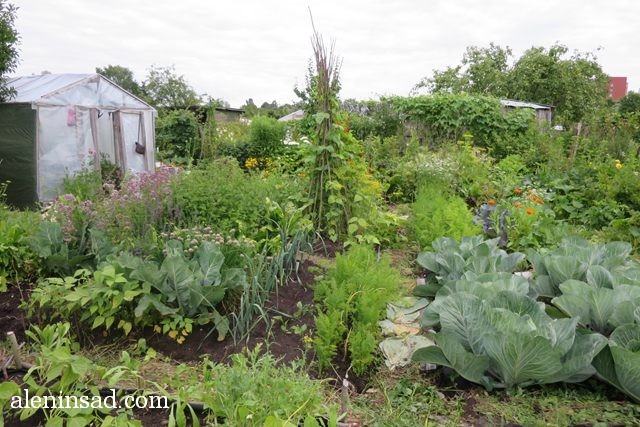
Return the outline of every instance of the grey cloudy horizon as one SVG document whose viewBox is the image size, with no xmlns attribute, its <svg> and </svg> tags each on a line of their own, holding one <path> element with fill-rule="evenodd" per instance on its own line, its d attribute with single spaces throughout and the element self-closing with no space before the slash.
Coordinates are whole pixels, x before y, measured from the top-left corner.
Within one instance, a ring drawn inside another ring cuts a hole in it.
<svg viewBox="0 0 640 427">
<path fill-rule="evenodd" d="M 188 0 L 177 2 L 155 1 L 39 0 L 8 0 L 19 7 L 16 26 L 21 38 L 18 75 L 38 74 L 45 70 L 56 73 L 88 73 L 107 65 L 119 65 L 132 69 L 137 80 L 143 80 L 150 66 L 173 66 L 200 93 L 224 99 L 237 108 L 251 97 L 257 105 L 275 100 L 280 104 L 296 101 L 293 87 L 303 85 L 311 56 L 309 6 L 312 11 L 316 27 L 327 42 L 335 41 L 335 52 L 342 58 L 341 78 L 341 98 L 369 99 L 382 95 L 407 95 L 415 84 L 434 70 L 459 64 L 467 46 L 488 46 L 490 42 L 511 48 L 516 57 L 532 46 L 548 47 L 557 42 L 582 52 L 595 52 L 605 72 L 613 76 L 627 76 L 630 90 L 640 91 L 640 64 L 638 26 L 640 3 L 632 0 L 603 1 L 551 0 L 525 2 L 501 0 L 473 1 L 368 0 L 334 1 L 307 0 L 211 2 Z"/>
</svg>

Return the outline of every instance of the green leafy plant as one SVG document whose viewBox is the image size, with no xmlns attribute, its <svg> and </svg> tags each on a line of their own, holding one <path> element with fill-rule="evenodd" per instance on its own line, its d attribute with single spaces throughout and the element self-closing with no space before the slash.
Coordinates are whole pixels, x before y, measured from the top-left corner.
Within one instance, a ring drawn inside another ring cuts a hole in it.
<svg viewBox="0 0 640 427">
<path fill-rule="evenodd" d="M 544 306 L 527 295 L 507 290 L 493 292 L 488 296 L 479 296 L 474 293 L 475 287 L 469 287 L 465 291 L 453 293 L 441 299 L 439 305 L 423 318 L 422 325 L 426 327 L 440 324 L 440 330 L 435 336 L 436 345 L 417 350 L 413 356 L 413 360 L 452 367 L 467 380 L 484 385 L 487 389 L 520 387 L 558 382 L 581 382 L 595 373 L 590 361 L 606 346 L 606 338 L 598 334 L 584 334 L 576 332 L 577 319 L 552 319 L 545 311 Z"/>
<path fill-rule="evenodd" d="M 327 236 L 333 241 L 342 240 L 346 246 L 354 243 L 381 244 L 385 237 L 391 236 L 394 223 L 393 219 L 380 208 L 382 186 L 369 172 L 365 163 L 361 145 L 350 132 L 346 115 L 341 112 L 337 96 L 340 88 L 339 77 L 339 61 L 332 51 L 327 51 L 319 34 L 315 31 L 312 40 L 315 62 L 315 74 L 309 78 L 307 91 L 304 95 L 306 103 L 306 112 L 315 122 L 315 130 L 312 143 L 307 146 L 308 154 L 306 161 L 306 168 L 309 178 L 309 196 L 310 202 L 308 210 L 316 231 Z"/>
<path fill-rule="evenodd" d="M 437 146 L 449 141 L 459 141 L 464 133 L 471 133 L 482 147 L 490 147 L 497 141 L 516 137 L 524 134 L 532 123 L 532 113 L 526 112 L 504 113 L 499 99 L 480 95 L 458 94 L 437 94 L 432 96 L 402 97 L 396 97 L 392 98 L 393 105 L 404 117 L 409 119 L 418 129 L 432 144 Z"/>
<path fill-rule="evenodd" d="M 433 241 L 440 237 L 445 236 L 458 240 L 462 237 L 476 235 L 481 231 L 479 227 L 473 223 L 473 216 L 462 199 L 456 196 L 450 195 L 439 186 L 426 184 L 419 187 L 415 203 L 413 207 L 413 215 L 410 224 L 413 233 L 421 249 L 430 249 Z"/>
<path fill-rule="evenodd" d="M 182 174 L 175 184 L 174 189 L 177 209 L 180 213 L 180 225 L 184 227 L 203 226 L 215 227 L 218 233 L 229 235 L 233 229 L 237 234 L 256 240 L 261 227 L 271 224 L 267 216 L 265 201 L 267 197 L 278 203 L 285 203 L 289 198 L 298 196 L 302 191 L 294 177 L 287 177 L 276 174 L 248 174 L 242 171 L 234 159 L 222 158 L 193 169 L 187 174 Z"/>
<path fill-rule="evenodd" d="M 551 303 L 568 316 L 578 318 L 580 324 L 604 335 L 608 335 L 618 326 L 636 321 L 640 324 L 640 284 L 631 285 L 625 284 L 619 284 L 620 278 L 612 274 L 602 267 L 593 265 L 587 272 L 587 283 L 575 280 L 568 280 L 559 285 L 561 295 L 552 299 Z"/>
<path fill-rule="evenodd" d="M 36 269 L 35 255 L 29 244 L 31 237 L 38 226 L 39 219 L 36 214 L 29 212 L 12 212 L 0 206 L 0 292 L 6 291 L 8 282 L 18 283 L 22 280 L 29 278 L 35 273 Z"/>
<path fill-rule="evenodd" d="M 223 269 L 224 256 L 215 243 L 205 242 L 187 259 L 181 242 L 174 240 L 167 243 L 166 248 L 167 255 L 160 264 L 142 259 L 123 252 L 117 256 L 111 256 L 93 273 L 87 270 L 78 270 L 72 277 L 52 278 L 42 281 L 34 291 L 29 303 L 31 311 L 42 310 L 53 318 L 79 315 L 79 321 L 94 328 L 102 327 L 108 330 L 114 325 L 128 335 L 134 325 L 149 326 L 156 324 L 156 328 L 181 343 L 191 331 L 194 321 L 200 324 L 212 323 L 220 338 L 224 339 L 229 330 L 229 320 L 218 311 L 218 304 L 235 291 L 243 288 L 246 281 L 245 271 L 238 268 Z"/>
<path fill-rule="evenodd" d="M 187 381 L 182 380 L 178 381 L 173 377 L 168 380 L 178 390 L 170 395 L 184 396 L 183 400 L 197 400 L 203 402 L 208 412 L 208 421 L 215 425 L 222 418 L 227 425 L 286 427 L 300 425 L 311 426 L 319 426 L 321 421 L 315 417 L 327 417 L 330 426 L 337 426 L 336 405 L 326 402 L 325 387 L 323 381 L 313 380 L 303 371 L 303 365 L 296 362 L 291 365 L 278 364 L 276 359 L 269 354 L 263 354 L 260 345 L 253 350 L 232 355 L 229 364 L 219 364 L 206 360 L 198 371 L 183 366 L 177 371 L 189 376 Z M 215 389 L 217 393 L 211 393 L 210 389 Z"/>
<path fill-rule="evenodd" d="M 47 325 L 43 329 L 33 325 L 30 330 L 26 330 L 26 335 L 34 342 L 37 352 L 36 361 L 24 377 L 24 382 L 30 391 L 31 395 L 44 396 L 75 396 L 79 398 L 86 394 L 88 389 L 95 397 L 100 394 L 98 388 L 90 385 L 90 377 L 95 366 L 93 362 L 85 357 L 75 354 L 73 350 L 77 345 L 69 338 L 70 324 L 66 322 Z M 108 409 L 61 407 L 54 405 L 52 409 L 48 409 L 43 412 L 48 425 L 61 425 L 66 422 L 70 425 L 87 425 L 101 419 L 100 410 L 107 413 Z M 40 409 L 29 407 L 20 410 L 20 420 L 23 421 L 35 415 Z M 93 413 L 98 410 L 98 414 Z"/>
<path fill-rule="evenodd" d="M 524 259 L 524 254 L 516 252 L 509 254 L 502 249 L 498 249 L 498 238 L 486 240 L 481 235 L 472 237 L 464 237 L 458 242 L 447 237 L 442 237 L 434 241 L 432 245 L 434 251 L 421 252 L 417 258 L 417 263 L 433 274 L 430 278 L 429 284 L 415 288 L 415 294 L 421 296 L 432 296 L 445 284 L 449 281 L 454 281 L 462 278 L 465 273 L 470 272 L 475 274 L 501 272 L 514 272 Z"/>
<path fill-rule="evenodd" d="M 160 154 L 161 158 L 180 164 L 190 164 L 195 158 L 199 158 L 201 150 L 198 120 L 192 111 L 185 109 L 170 111 L 160 116 L 156 122 L 156 141 Z"/>
<path fill-rule="evenodd" d="M 285 135 L 285 124 L 273 118 L 264 116 L 254 116 L 249 126 L 249 156 L 260 158 L 272 158 L 277 156 L 283 151 L 285 147 L 283 143 Z"/>
<path fill-rule="evenodd" d="M 612 242 L 604 244 L 596 244 L 590 243 L 580 238 L 567 238 L 562 240 L 558 248 L 543 253 L 532 250 L 527 252 L 527 257 L 533 266 L 536 275 L 535 284 L 540 295 L 550 297 L 558 296 L 560 292 L 559 285 L 571 279 L 581 281 L 587 281 L 587 274 L 593 277 L 588 281 L 593 283 L 594 277 L 603 274 L 603 270 L 610 272 L 614 269 L 622 272 L 634 266 L 629 257 L 632 249 L 630 244 L 622 242 Z"/>
<path fill-rule="evenodd" d="M 356 373 L 361 373 L 374 362 L 379 332 L 377 322 L 383 318 L 387 303 L 399 295 L 400 274 L 390 266 L 389 259 L 384 257 L 378 262 L 375 254 L 368 246 L 356 245 L 350 248 L 345 255 L 337 255 L 335 268 L 331 269 L 324 280 L 317 284 L 315 290 L 315 299 L 321 305 L 315 318 L 316 333 L 314 344 L 321 369 L 329 365 L 334 356 L 338 353 L 338 346 L 344 346 L 343 356 L 350 352 L 352 367 Z"/>
<path fill-rule="evenodd" d="M 30 248 L 42 262 L 39 269 L 45 274 L 53 274 L 66 275 L 71 274 L 78 268 L 93 268 L 96 262 L 115 250 L 113 246 L 99 230 L 88 229 L 86 223 L 80 233 L 80 239 L 76 241 L 66 241 L 62 227 L 58 222 L 42 221 L 39 225 L 37 231 L 29 240 Z"/>
<path fill-rule="evenodd" d="M 627 323 L 616 328 L 609 337 L 608 346 L 597 355 L 593 362 L 593 365 L 597 371 L 599 377 L 617 388 L 629 396 L 637 402 L 640 402 L 640 310 L 637 310 L 636 317 L 636 323 Z"/>
</svg>

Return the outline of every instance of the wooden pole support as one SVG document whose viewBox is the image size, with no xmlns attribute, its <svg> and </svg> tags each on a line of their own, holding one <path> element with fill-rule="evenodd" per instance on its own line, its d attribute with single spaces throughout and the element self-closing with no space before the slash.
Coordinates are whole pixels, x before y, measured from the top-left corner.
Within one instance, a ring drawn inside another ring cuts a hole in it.
<svg viewBox="0 0 640 427">
<path fill-rule="evenodd" d="M 10 331 L 6 334 L 10 345 L 13 358 L 15 366 L 19 369 L 23 368 L 22 360 L 20 354 L 20 348 L 18 344 L 17 339 L 14 332 Z"/>
</svg>

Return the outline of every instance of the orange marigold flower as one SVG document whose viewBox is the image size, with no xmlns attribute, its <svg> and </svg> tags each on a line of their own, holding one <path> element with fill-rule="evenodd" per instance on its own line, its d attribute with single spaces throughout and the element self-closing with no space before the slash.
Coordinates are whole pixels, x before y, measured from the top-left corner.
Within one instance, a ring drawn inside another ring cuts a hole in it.
<svg viewBox="0 0 640 427">
<path fill-rule="evenodd" d="M 523 191 L 519 188 L 515 188 L 517 189 L 514 189 L 514 193 L 517 194 L 521 194 L 522 192 Z"/>
<path fill-rule="evenodd" d="M 535 210 L 530 208 L 526 210 L 526 214 L 530 215 L 534 214 L 535 211 L 533 211 Z"/>
<path fill-rule="evenodd" d="M 486 202 L 490 205 L 495 205 L 496 203 L 496 201 L 492 199 L 491 199 Z"/>
<path fill-rule="evenodd" d="M 517 208 L 521 208 L 522 206 L 523 205 L 519 202 L 517 202 L 513 205 Z"/>
</svg>

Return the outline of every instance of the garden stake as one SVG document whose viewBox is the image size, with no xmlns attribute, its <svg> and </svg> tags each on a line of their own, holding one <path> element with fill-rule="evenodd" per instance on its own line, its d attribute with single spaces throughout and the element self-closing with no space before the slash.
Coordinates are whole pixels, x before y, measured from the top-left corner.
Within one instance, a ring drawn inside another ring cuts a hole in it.
<svg viewBox="0 0 640 427">
<path fill-rule="evenodd" d="M 7 332 L 7 337 L 11 347 L 11 350 L 15 366 L 19 369 L 23 367 L 22 360 L 20 356 L 20 348 L 17 341 L 16 337 L 13 331 Z"/>
</svg>

